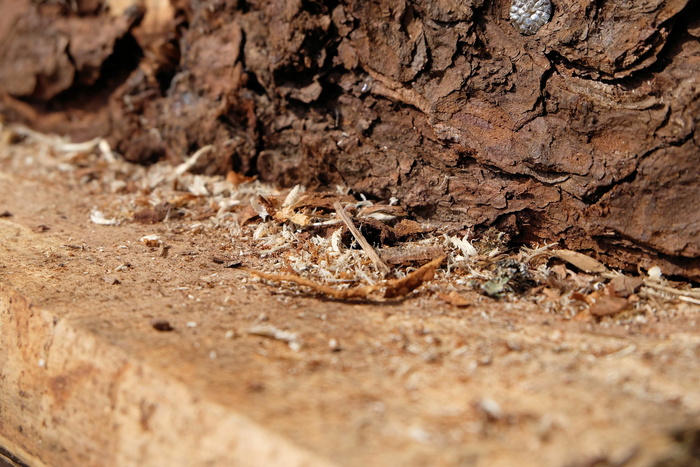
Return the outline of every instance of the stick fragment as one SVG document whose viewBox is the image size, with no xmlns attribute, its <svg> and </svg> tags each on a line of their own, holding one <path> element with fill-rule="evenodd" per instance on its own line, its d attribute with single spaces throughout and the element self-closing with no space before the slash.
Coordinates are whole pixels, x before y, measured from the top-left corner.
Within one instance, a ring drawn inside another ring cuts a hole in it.
<svg viewBox="0 0 700 467">
<path fill-rule="evenodd" d="M 313 281 L 294 274 L 278 274 L 246 269 L 247 272 L 260 278 L 277 282 L 290 282 L 307 287 L 318 293 L 322 294 L 337 300 L 371 300 L 373 295 L 379 300 L 394 299 L 406 296 L 425 282 L 432 280 L 436 270 L 446 258 L 442 255 L 425 264 L 403 278 L 388 280 L 379 284 L 346 289 L 337 289 Z M 374 294 L 383 290 L 383 294 L 378 297 Z"/>
<path fill-rule="evenodd" d="M 385 276 L 390 272 L 390 268 L 387 265 L 379 256 L 359 230 L 357 229 L 352 220 L 343 207 L 340 202 L 335 202 L 333 206 L 339 216 L 346 225 L 351 233 L 357 241 L 380 273 Z"/>
</svg>

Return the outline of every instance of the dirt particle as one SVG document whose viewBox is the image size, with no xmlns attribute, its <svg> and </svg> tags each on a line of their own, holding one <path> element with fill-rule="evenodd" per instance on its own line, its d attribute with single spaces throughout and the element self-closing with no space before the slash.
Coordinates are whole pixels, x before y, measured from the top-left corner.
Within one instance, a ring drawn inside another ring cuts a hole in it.
<svg viewBox="0 0 700 467">
<path fill-rule="evenodd" d="M 103 276 L 103 281 L 109 285 L 117 285 L 121 283 L 121 281 L 117 278 L 114 276 L 107 275 L 109 276 Z"/>
<path fill-rule="evenodd" d="M 152 322 L 152 328 L 160 332 L 167 332 L 174 331 L 175 328 L 166 320 L 156 320 Z"/>
</svg>

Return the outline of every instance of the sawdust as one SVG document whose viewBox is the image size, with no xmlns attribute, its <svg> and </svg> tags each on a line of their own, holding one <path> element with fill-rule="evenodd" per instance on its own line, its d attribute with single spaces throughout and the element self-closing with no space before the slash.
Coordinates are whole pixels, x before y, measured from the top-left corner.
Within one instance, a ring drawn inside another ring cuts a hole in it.
<svg viewBox="0 0 700 467">
<path fill-rule="evenodd" d="M 232 243 L 240 245 L 240 257 L 271 258 L 261 264 L 262 270 L 250 272 L 260 278 L 305 286 L 320 294 L 339 300 L 367 299 L 383 289 L 383 299 L 404 296 L 432 278 L 437 267 L 421 276 L 423 269 L 441 257 L 444 265 L 435 288 L 425 290 L 459 302 L 456 294 L 477 291 L 491 297 L 533 301 L 570 318 L 578 315 L 595 317 L 651 313 L 673 301 L 700 304 L 700 292 L 686 283 L 672 283 L 651 271 L 634 293 L 621 294 L 615 287 L 606 287 L 610 281 L 631 276 L 610 270 L 600 262 L 585 254 L 550 245 L 525 245 L 518 249 L 504 243 L 500 232 L 492 228 L 478 238 L 470 239 L 470 232 L 442 232 L 408 219 L 398 199 L 387 203 L 369 201 L 361 192 L 351 196 L 346 188 L 339 186 L 336 192 L 308 192 L 301 186 L 284 191 L 232 172 L 225 177 L 190 173 L 202 155 L 214 149 L 211 145 L 201 148 L 176 167 L 163 162 L 146 167 L 126 162 L 100 137 L 79 145 L 59 137 L 41 134 L 18 125 L 1 129 L 7 155 L 16 150 L 32 151 L 31 159 L 23 160 L 15 155 L 8 161 L 13 167 L 50 180 L 59 174 L 75 185 L 95 193 L 112 193 L 109 203 L 91 209 L 90 220 L 97 225 L 109 226 L 134 222 L 158 224 L 177 218 L 188 221 L 186 228 L 201 234 L 215 230 L 228 231 Z M 550 259 L 560 259 L 570 266 L 552 263 Z M 386 264 L 382 257 L 391 258 L 392 268 Z M 284 268 L 293 273 L 280 273 Z M 345 288 L 332 288 L 331 283 Z"/>
<path fill-rule="evenodd" d="M 0 208 L 4 220 L 34 229 L 43 224 L 41 252 L 5 242 L 0 264 L 3 283 L 36 298 L 38 308 L 68 311 L 73 321 L 179 379 L 195 384 L 199 393 L 342 465 L 401 465 L 455 464 L 471 458 L 478 465 L 522 463 L 525 452 L 533 465 L 590 465 L 599 458 L 614 464 L 634 453 L 644 466 L 665 459 L 678 447 L 692 429 L 700 413 L 697 376 L 699 291 L 691 284 L 672 280 L 646 270 L 637 277 L 612 270 L 597 272 L 577 254 L 562 262 L 557 245 L 510 246 L 495 229 L 477 238 L 469 231 L 442 232 L 398 215 L 367 217 L 362 212 L 386 213 L 402 201 L 367 200 L 340 187 L 333 193 L 277 190 L 256 180 L 195 174 L 160 163 L 146 168 L 127 163 L 100 142 L 77 148 L 58 138 L 32 135 L 4 128 L 0 167 L 17 186 L 3 184 Z M 340 203 L 391 271 L 384 278 L 337 217 L 333 204 Z M 92 209 L 116 224 L 91 223 Z M 17 180 L 43 187 L 46 193 L 22 186 Z M 27 193 L 21 202 L 9 194 Z"/>
</svg>

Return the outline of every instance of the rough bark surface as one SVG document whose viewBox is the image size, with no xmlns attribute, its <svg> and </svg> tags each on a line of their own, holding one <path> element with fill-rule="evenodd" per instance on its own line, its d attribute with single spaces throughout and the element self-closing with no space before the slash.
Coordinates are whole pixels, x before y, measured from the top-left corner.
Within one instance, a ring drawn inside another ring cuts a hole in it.
<svg viewBox="0 0 700 467">
<path fill-rule="evenodd" d="M 665 273 L 700 279 L 700 40 L 700 2 L 693 0 L 581 0 L 555 2 L 552 20 L 531 37 L 522 35 L 508 22 L 509 1 L 457 0 L 235 1 L 147 2 L 138 4 L 77 2 L 72 9 L 52 3 L 0 0 L 5 16 L 0 25 L 0 83 L 3 113 L 46 130 L 68 131 L 80 137 L 108 133 L 114 146 L 129 159 L 145 162 L 164 157 L 181 158 L 207 143 L 218 149 L 200 160 L 200 170 L 210 172 L 232 168 L 284 186 L 300 183 L 313 187 L 343 185 L 376 198 L 397 197 L 417 218 L 461 228 L 495 226 L 522 240 L 562 241 L 570 248 L 590 250 L 612 266 L 629 268 L 661 266 Z"/>
</svg>

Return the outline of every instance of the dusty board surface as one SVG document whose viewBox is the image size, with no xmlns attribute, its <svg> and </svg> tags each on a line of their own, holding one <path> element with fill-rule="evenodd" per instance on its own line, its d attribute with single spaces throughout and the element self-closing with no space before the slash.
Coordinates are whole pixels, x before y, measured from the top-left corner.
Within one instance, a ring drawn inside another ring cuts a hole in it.
<svg viewBox="0 0 700 467">
<path fill-rule="evenodd" d="M 669 458 L 692 460 L 692 434 L 696 433 L 700 408 L 700 318 L 697 307 L 675 307 L 645 322 L 622 324 L 567 320 L 526 303 L 507 306 L 495 301 L 463 310 L 419 294 L 404 301 L 385 305 L 347 304 L 294 295 L 250 280 L 247 274 L 212 261 L 212 256 L 233 256 L 237 249 L 226 232 L 199 234 L 178 224 L 101 226 L 87 222 L 92 204 L 105 202 L 104 196 L 64 185 L 5 173 L 0 175 L 0 211 L 12 214 L 0 220 L 0 426 L 2 445 L 32 465 L 349 465 L 588 465 L 601 460 L 613 465 L 652 465 Z M 302 346 L 297 352 L 285 343 L 245 332 L 260 324 L 296 333 Z M 139 237 L 156 232 L 171 246 L 165 258 L 139 242 Z M 168 322 L 173 331 L 155 330 L 154 321 Z"/>
</svg>

